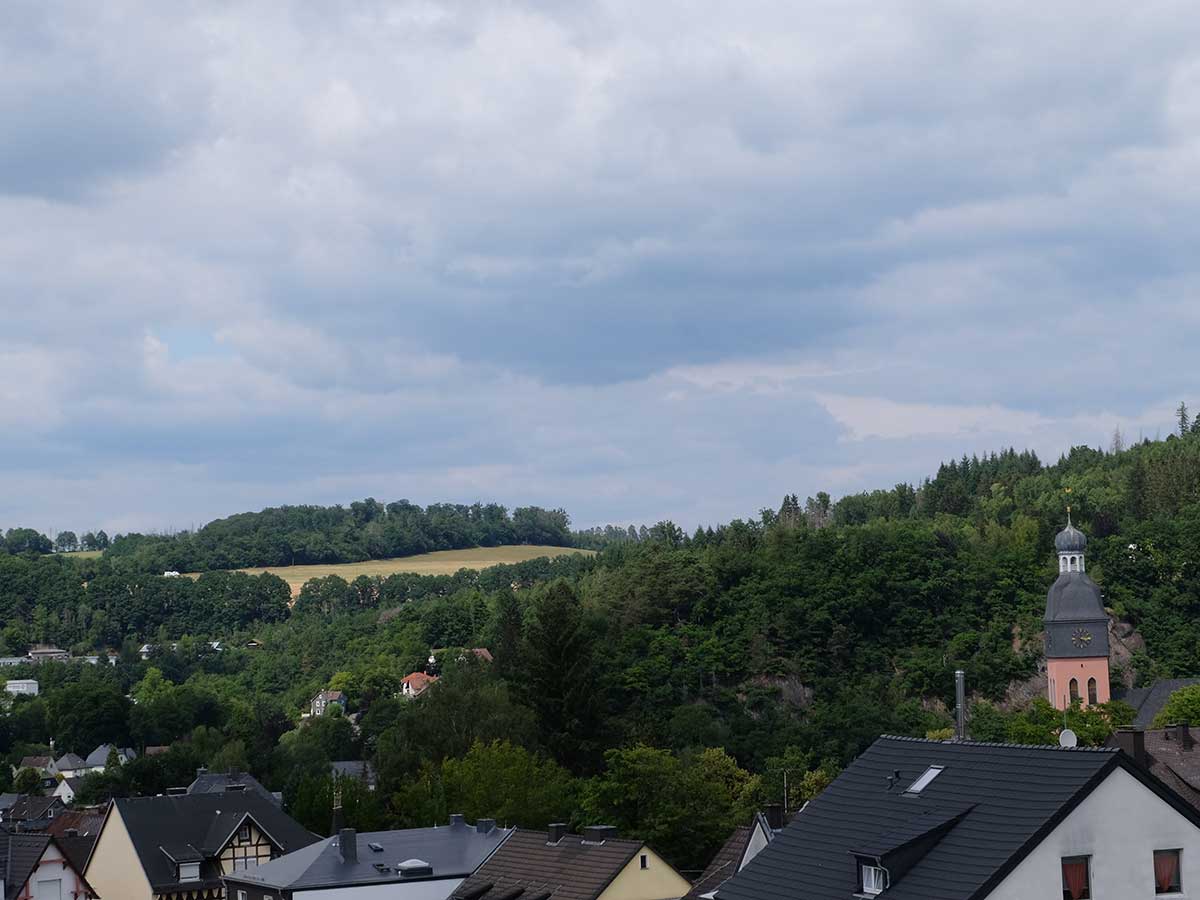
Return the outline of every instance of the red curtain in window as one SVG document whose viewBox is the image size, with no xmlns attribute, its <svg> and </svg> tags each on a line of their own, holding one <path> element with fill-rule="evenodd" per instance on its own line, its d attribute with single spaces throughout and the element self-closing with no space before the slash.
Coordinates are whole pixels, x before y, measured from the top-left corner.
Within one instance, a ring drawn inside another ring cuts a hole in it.
<svg viewBox="0 0 1200 900">
<path fill-rule="evenodd" d="M 1063 862 L 1062 867 L 1064 878 L 1071 896 L 1072 900 L 1080 900 L 1084 895 L 1088 886 L 1088 868 L 1086 860 L 1075 862 Z"/>
<path fill-rule="evenodd" d="M 1156 884 L 1159 892 L 1165 892 L 1176 882 L 1179 859 L 1176 853 L 1155 853 L 1154 858 L 1154 871 Z"/>
</svg>

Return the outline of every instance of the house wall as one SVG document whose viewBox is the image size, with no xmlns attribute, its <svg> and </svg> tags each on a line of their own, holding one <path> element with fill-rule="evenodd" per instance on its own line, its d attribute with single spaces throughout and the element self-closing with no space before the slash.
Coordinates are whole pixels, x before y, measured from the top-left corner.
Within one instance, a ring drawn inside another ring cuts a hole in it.
<svg viewBox="0 0 1200 900">
<path fill-rule="evenodd" d="M 235 831 L 232 838 L 221 853 L 220 859 L 222 875 L 232 875 L 241 868 L 258 865 L 269 861 L 277 855 L 277 850 L 252 821 L 246 820 L 250 831 L 248 840 L 241 839 L 238 834 L 239 829 Z"/>
<path fill-rule="evenodd" d="M 456 878 L 412 882 L 407 884 L 368 885 L 349 888 L 331 888 L 309 891 L 297 891 L 292 893 L 292 900 L 445 900 L 466 879 Z"/>
<path fill-rule="evenodd" d="M 117 808 L 113 806 L 105 821 L 84 874 L 89 882 L 103 900 L 138 900 L 151 898 L 151 888 L 126 827 Z"/>
<path fill-rule="evenodd" d="M 667 900 L 681 897 L 691 889 L 691 884 L 652 850 L 643 846 L 602 893 L 597 900 Z M 647 869 L 641 869 L 641 855 L 647 856 Z"/>
<path fill-rule="evenodd" d="M 1185 896 L 1200 897 L 1200 830 L 1123 769 L 1116 769 L 1010 873 L 1008 877 L 989 895 L 989 900 L 1029 900 L 1033 898 L 1058 898 L 1062 896 L 1061 859 L 1070 856 L 1091 856 L 1091 897 L 1095 900 L 1131 900 L 1154 897 L 1153 851 L 1157 849 L 1181 849 L 1181 886 Z"/>
<path fill-rule="evenodd" d="M 769 840 L 761 825 L 756 821 L 753 828 L 744 854 L 739 866 L 739 871 L 747 865 L 761 850 L 767 846 Z"/>
</svg>

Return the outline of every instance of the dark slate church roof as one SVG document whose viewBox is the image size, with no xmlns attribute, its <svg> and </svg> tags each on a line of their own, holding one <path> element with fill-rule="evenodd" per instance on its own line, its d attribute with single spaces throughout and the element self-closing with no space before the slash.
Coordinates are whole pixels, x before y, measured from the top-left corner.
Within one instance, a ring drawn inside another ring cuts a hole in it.
<svg viewBox="0 0 1200 900">
<path fill-rule="evenodd" d="M 967 900 L 985 896 L 1097 785 L 1119 766 L 1127 770 L 1193 822 L 1200 825 L 1200 814 L 1121 753 L 1112 750 L 935 741 L 884 736 L 876 741 L 739 873 L 719 888 L 716 900 L 848 900 L 858 888 L 857 862 L 853 854 L 895 856 L 898 865 L 885 896 L 890 900 Z M 906 794 L 906 789 L 931 766 L 945 767 L 918 795 Z"/>
<path fill-rule="evenodd" d="M 1099 586 L 1084 572 L 1062 572 L 1048 591 L 1045 621 L 1084 621 L 1107 620 Z"/>
<path fill-rule="evenodd" d="M 1119 698 L 1134 708 L 1135 718 L 1132 724 L 1136 727 L 1147 728 L 1152 726 L 1155 718 L 1165 705 L 1171 694 L 1182 688 L 1200 684 L 1200 678 L 1183 678 L 1156 681 L 1150 688 L 1131 689 Z"/>
<path fill-rule="evenodd" d="M 1087 543 L 1086 536 L 1078 529 L 1069 523 L 1066 528 L 1057 534 L 1055 540 L 1055 547 L 1058 552 L 1083 552 L 1086 548 Z"/>
</svg>

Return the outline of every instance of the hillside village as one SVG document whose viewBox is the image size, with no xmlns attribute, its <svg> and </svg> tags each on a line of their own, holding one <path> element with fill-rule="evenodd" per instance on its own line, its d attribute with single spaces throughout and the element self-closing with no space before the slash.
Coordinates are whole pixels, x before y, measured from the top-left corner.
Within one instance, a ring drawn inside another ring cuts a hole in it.
<svg viewBox="0 0 1200 900">
<path fill-rule="evenodd" d="M 284 795 L 268 790 L 249 773 L 197 771 L 194 780 L 151 796 L 117 798 L 91 807 L 74 801 L 83 776 L 133 764 L 138 752 L 103 743 L 87 753 L 22 757 L 12 770 L 30 792 L 0 795 L 0 836 L 4 900 L 107 898 L 273 900 L 391 897 L 431 900 L 828 900 L 847 897 L 946 898 L 1115 898 L 1186 895 L 1188 885 L 1200 884 L 1200 740 L 1186 723 L 1156 724 L 1175 693 L 1200 683 L 1200 679 L 1167 681 L 1132 690 L 1111 682 L 1109 633 L 1113 626 L 1098 585 L 1088 574 L 1087 537 L 1069 521 L 1054 539 L 1059 574 L 1047 592 L 1044 613 L 1046 702 L 1057 711 L 1106 708 L 1114 691 L 1125 696 L 1132 722 L 1113 731 L 1104 747 L 1083 747 L 1070 729 L 1061 728 L 1057 746 L 972 741 L 961 675 L 954 734 L 928 738 L 881 735 L 827 785 L 797 808 L 768 803 L 736 826 L 701 870 L 679 871 L 650 843 L 603 824 L 572 831 L 567 823 L 547 822 L 541 829 L 455 813 L 421 828 L 362 832 L 345 822 L 341 791 L 353 781 L 374 792 L 376 778 L 369 763 L 339 761 L 326 838 L 312 832 L 288 814 Z M 438 687 L 437 669 L 447 661 L 495 664 L 489 649 L 431 652 L 425 669 L 405 676 L 399 696 L 411 701 Z M 346 715 L 344 692 L 325 690 L 314 696 L 302 719 Z M 168 747 L 145 747 L 145 754 L 164 754 Z"/>
</svg>

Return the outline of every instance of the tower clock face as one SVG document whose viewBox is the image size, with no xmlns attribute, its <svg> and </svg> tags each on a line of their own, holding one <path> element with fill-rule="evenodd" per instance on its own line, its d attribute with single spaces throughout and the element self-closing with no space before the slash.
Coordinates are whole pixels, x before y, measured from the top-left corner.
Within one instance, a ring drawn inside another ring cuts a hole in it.
<svg viewBox="0 0 1200 900">
<path fill-rule="evenodd" d="M 1072 633 L 1072 642 L 1076 648 L 1085 648 L 1090 645 L 1093 638 L 1092 634 L 1086 628 L 1076 628 Z"/>
</svg>

